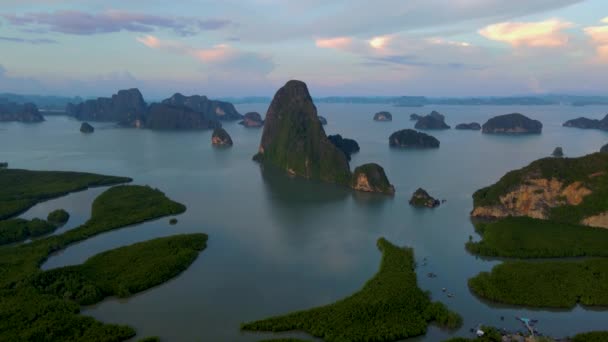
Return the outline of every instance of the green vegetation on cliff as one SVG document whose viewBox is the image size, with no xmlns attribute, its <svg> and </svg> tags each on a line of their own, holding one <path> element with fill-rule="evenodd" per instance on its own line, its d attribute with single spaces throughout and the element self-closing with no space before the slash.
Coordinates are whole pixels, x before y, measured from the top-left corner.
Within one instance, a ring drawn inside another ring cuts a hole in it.
<svg viewBox="0 0 608 342">
<path fill-rule="evenodd" d="M 65 195 L 71 192 L 83 190 L 89 187 L 112 185 L 122 183 L 131 182 L 130 178 L 100 175 L 88 173 L 72 172 L 44 171 L 34 171 L 14 169 L 0 169 L 0 209 L 0 220 L 11 217 L 23 212 L 38 203 L 47 200 Z"/>
<path fill-rule="evenodd" d="M 595 331 L 593 332 L 583 333 L 575 335 L 573 339 L 572 338 L 572 342 L 603 342 L 608 341 L 608 331 Z"/>
<path fill-rule="evenodd" d="M 582 257 L 580 256 L 608 257 L 608 230 L 601 228 L 592 228 L 584 226 L 555 222 L 524 217 L 510 217 L 494 222 L 476 223 L 476 231 L 482 236 L 482 240 L 478 242 L 468 242 L 465 247 L 472 253 L 484 256 L 494 257 L 527 258 Z"/>
<path fill-rule="evenodd" d="M 414 257 L 412 249 L 400 248 L 383 239 L 378 239 L 378 247 L 382 253 L 382 259 L 378 273 L 364 285 L 362 289 L 351 296 L 329 305 L 250 323 L 243 324 L 241 329 L 253 331 L 268 331 L 279 332 L 295 330 L 303 331 L 329 342 L 336 341 L 395 341 L 424 334 L 429 323 L 434 321 L 444 327 L 455 328 L 461 325 L 460 315 L 450 311 L 440 302 L 431 302 L 428 294 L 422 291 L 417 285 Z"/>
<path fill-rule="evenodd" d="M 49 222 L 36 218 L 31 220 L 19 219 L 13 219 L 2 221 L 0 221 L 0 245 L 23 241 L 29 238 L 44 235 L 54 231 L 57 227 Z"/>
<path fill-rule="evenodd" d="M 264 163 L 270 163 L 291 174 L 297 176 L 345 185 L 350 185 L 351 175 L 349 165 L 345 154 L 330 142 L 318 118 L 317 111 L 305 83 L 300 81 L 289 81 L 276 93 L 267 113 L 262 137 L 258 154 L 254 156 L 254 160 Z"/>
<path fill-rule="evenodd" d="M 608 209 L 608 154 L 595 153 L 577 158 L 546 158 L 535 161 L 523 168 L 509 172 L 493 185 L 476 191 L 473 196 L 475 207 L 501 205 L 500 198 L 519 186 L 524 185 L 531 179 L 555 179 L 561 182 L 566 186 L 578 181 L 591 190 L 592 194 L 585 197 L 583 202 L 577 206 L 564 206 L 553 208 L 550 213 L 550 218 L 564 222 L 578 223 L 582 217 L 596 214 Z"/>
<path fill-rule="evenodd" d="M 495 267 L 489 272 L 483 272 L 469 280 L 469 287 L 476 295 L 492 301 L 501 303 L 534 307 L 573 308 L 578 303 L 589 306 L 608 306 L 608 259 L 587 259 L 582 261 L 506 262 Z"/>
<path fill-rule="evenodd" d="M 359 191 L 383 193 L 385 194 L 392 195 L 395 193 L 395 188 L 389 181 L 384 170 L 380 165 L 373 163 L 368 163 L 358 167 L 354 170 L 351 183 L 352 188 Z"/>
</svg>

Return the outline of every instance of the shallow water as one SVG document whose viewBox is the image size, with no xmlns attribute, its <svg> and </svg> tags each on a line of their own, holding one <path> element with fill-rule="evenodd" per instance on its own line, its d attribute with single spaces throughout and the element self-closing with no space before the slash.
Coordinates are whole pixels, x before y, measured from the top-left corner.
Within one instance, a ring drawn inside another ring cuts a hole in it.
<svg viewBox="0 0 608 342">
<path fill-rule="evenodd" d="M 86 171 L 133 177 L 135 184 L 150 184 L 188 207 L 176 226 L 170 226 L 167 218 L 103 234 L 70 247 L 53 256 L 42 266 L 46 269 L 80 263 L 99 252 L 151 238 L 181 233 L 202 232 L 209 234 L 208 247 L 188 270 L 170 282 L 125 300 L 109 299 L 82 312 L 105 322 L 128 324 L 136 329 L 139 337 L 156 335 L 167 341 L 253 341 L 272 334 L 240 333 L 239 323 L 333 302 L 356 291 L 377 271 L 380 257 L 374 241 L 383 236 L 396 244 L 414 247 L 419 266 L 418 281 L 421 287 L 462 315 L 465 323 L 459 332 L 447 332 L 431 326 L 427 335 L 414 340 L 436 341 L 453 334 L 469 336 L 468 330 L 480 323 L 516 330 L 524 327 L 513 317 L 524 316 L 539 319 L 538 329 L 545 334 L 564 336 L 583 331 L 606 328 L 608 311 L 577 308 L 571 311 L 530 310 L 489 304 L 474 297 L 467 288 L 467 279 L 500 263 L 476 258 L 465 251 L 464 244 L 474 232 L 468 214 L 472 208 L 471 195 L 476 189 L 491 184 L 508 171 L 550 154 L 556 146 L 563 146 L 566 156 L 578 156 L 596 151 L 608 140 L 608 133 L 560 127 L 565 120 L 580 116 L 601 117 L 608 112 L 608 107 L 542 106 L 538 107 L 442 106 L 419 108 L 396 108 L 377 105 L 318 104 L 319 113 L 328 119 L 327 132 L 357 139 L 362 151 L 352 157 L 351 167 L 370 162 L 380 163 L 397 189 L 395 198 L 357 193 L 330 185 L 290 179 L 272 170 L 263 170 L 250 159 L 256 151 L 262 131 L 230 123 L 224 125 L 236 143 L 232 149 L 215 150 L 210 145 L 211 132 L 160 132 L 116 128 L 109 124 L 97 124 L 95 134 L 85 136 L 79 132 L 80 123 L 67 117 L 55 116 L 40 124 L 28 125 L 13 123 L 0 123 L 0 161 L 8 161 L 12 168 Z M 408 151 L 389 149 L 388 136 L 396 130 L 413 126 L 409 113 L 425 114 L 434 109 L 446 115 L 448 124 L 475 121 L 482 123 L 493 115 L 521 112 L 544 123 L 543 135 L 519 137 L 489 136 L 476 132 L 451 130 L 431 133 L 441 141 L 441 149 Z M 53 209 L 66 208 L 71 214 L 70 221 L 56 234 L 76 227 L 89 217 L 91 201 L 104 190 L 99 188 L 73 194 L 37 205 L 21 216 L 44 218 Z M 447 202 L 435 210 L 416 210 L 407 204 L 410 195 L 419 186 Z M 385 123 L 372 122 L 372 114 L 381 110 L 391 110 L 394 122 Z M 238 105 L 240 113 L 255 110 L 265 114 L 266 105 Z M 450 299 L 440 290 L 444 287 L 456 294 Z M 427 278 L 429 272 L 437 273 L 437 278 Z"/>
</svg>

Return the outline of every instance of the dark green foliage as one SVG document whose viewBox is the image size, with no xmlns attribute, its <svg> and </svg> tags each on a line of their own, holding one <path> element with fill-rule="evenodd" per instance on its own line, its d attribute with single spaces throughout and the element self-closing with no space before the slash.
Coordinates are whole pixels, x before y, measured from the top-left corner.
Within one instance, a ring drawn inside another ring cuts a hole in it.
<svg viewBox="0 0 608 342">
<path fill-rule="evenodd" d="M 0 169 L 4 169 L 8 167 L 8 163 L 6 162 L 0 162 Z"/>
<path fill-rule="evenodd" d="M 333 304 L 242 325 L 242 329 L 254 331 L 269 331 L 278 332 L 294 330 L 305 331 L 328 342 L 337 341 L 394 341 L 424 334 L 430 321 L 435 321 L 450 328 L 455 328 L 461 325 L 460 316 L 448 310 L 441 303 L 432 303 L 427 293 L 418 288 L 414 266 L 414 258 L 412 249 L 400 248 L 383 239 L 378 239 L 378 247 L 383 253 L 380 269 L 376 275 L 358 292 Z"/>
<path fill-rule="evenodd" d="M 351 178 L 350 170 L 346 156 L 327 139 L 325 132 L 318 118 L 316 108 L 308 91 L 306 84 L 300 81 L 290 81 L 277 92 L 267 112 L 259 152 L 253 159 L 264 164 L 269 163 L 293 175 L 316 180 L 345 185 L 349 185 Z"/>
<path fill-rule="evenodd" d="M 179 221 L 175 218 L 171 218 L 169 222 L 171 226 L 172 225 L 176 225 L 178 222 Z"/>
<path fill-rule="evenodd" d="M 439 148 L 440 144 L 439 140 L 434 137 L 427 134 L 410 129 L 405 129 L 393 133 L 389 138 L 389 144 L 391 147 L 404 148 Z"/>
<path fill-rule="evenodd" d="M 469 280 L 469 287 L 478 296 L 497 302 L 534 307 L 572 308 L 578 303 L 589 306 L 608 306 L 608 259 L 589 259 L 581 261 L 514 262 L 506 262 L 494 267 L 490 273 L 484 272 Z"/>
<path fill-rule="evenodd" d="M 205 244 L 206 236 L 200 235 L 183 236 L 155 240 L 103 253 L 90 259 L 83 265 L 42 272 L 38 268 L 50 253 L 62 249 L 71 244 L 103 232 L 160 217 L 179 213 L 185 210 L 184 206 L 169 199 L 161 192 L 144 186 L 118 186 L 103 193 L 94 201 L 91 219 L 82 226 L 62 234 L 41 239 L 28 244 L 8 247 L 0 247 L 0 341 L 123 341 L 134 336 L 135 332 L 129 327 L 103 324 L 91 318 L 78 315 L 79 305 L 71 299 L 84 303 L 95 303 L 107 295 L 114 294 L 123 297 L 159 284 L 183 271 L 194 259 Z"/>
<path fill-rule="evenodd" d="M 46 221 L 36 218 L 31 220 L 19 219 L 13 219 L 2 221 L 0 221 L 0 245 L 23 241 L 31 237 L 35 237 L 47 234 L 55 230 L 56 226 Z"/>
<path fill-rule="evenodd" d="M 603 342 L 608 341 L 608 331 L 594 331 L 596 332 L 591 332 L 578 334 L 574 336 L 572 342 Z"/>
<path fill-rule="evenodd" d="M 149 337 L 138 340 L 138 342 L 159 342 L 161 341 L 159 337 L 153 336 L 155 337 Z"/>
<path fill-rule="evenodd" d="M 311 342 L 308 340 L 299 339 L 293 338 L 280 338 L 276 339 L 268 339 L 257 341 L 260 342 Z"/>
<path fill-rule="evenodd" d="M 59 209 L 50 213 L 47 217 L 47 221 L 53 224 L 58 225 L 62 225 L 66 223 L 69 219 L 70 216 L 68 212 L 63 209 Z"/>
<path fill-rule="evenodd" d="M 73 300 L 82 305 L 88 305 L 96 303 L 108 296 L 126 297 L 160 284 L 174 277 L 185 270 L 196 258 L 199 252 L 205 248 L 207 236 L 203 234 L 194 234 L 190 235 L 179 235 L 151 240 L 116 249 L 99 254 L 89 259 L 82 265 L 60 268 L 40 273 L 27 283 L 42 293 L 53 294 L 60 298 Z"/>
<path fill-rule="evenodd" d="M 467 242 L 466 247 L 470 252 L 484 256 L 499 257 L 528 258 L 575 257 L 583 256 L 608 257 L 608 230 L 599 228 L 592 228 L 584 226 L 561 223 L 524 217 L 509 217 L 495 222 L 483 223 L 476 223 L 476 231 L 481 234 L 483 239 L 479 242 Z"/>
<path fill-rule="evenodd" d="M 541 134 L 543 125 L 540 121 L 531 119 L 519 113 L 513 113 L 511 114 L 501 115 L 490 119 L 484 124 L 482 126 L 482 132 L 488 134 L 510 134 L 514 135 L 527 134 Z"/>
<path fill-rule="evenodd" d="M 355 169 L 352 178 L 351 185 L 355 190 L 371 192 L 377 192 L 391 195 L 395 193 L 395 188 L 389 181 L 383 169 L 380 165 L 373 163 L 369 163 L 360 166 Z M 363 180 L 364 178 L 363 185 L 359 180 Z"/>
<path fill-rule="evenodd" d="M 71 192 L 83 190 L 89 187 L 109 185 L 130 182 L 131 178 L 107 176 L 87 173 L 71 172 L 39 171 L 34 171 L 14 169 L 0 169 L 0 209 L 0 220 L 11 217 L 25 211 L 37 203 L 50 199 L 62 196 Z"/>
<path fill-rule="evenodd" d="M 566 186 L 579 180 L 586 187 L 592 191 L 591 195 L 586 196 L 582 204 L 575 206 L 565 206 L 553 208 L 550 214 L 550 218 L 562 222 L 578 223 L 584 217 L 597 214 L 608 209 L 608 154 L 596 153 L 577 158 L 546 158 L 535 161 L 522 169 L 511 171 L 504 176 L 495 184 L 477 191 L 473 194 L 474 207 L 500 205 L 500 197 L 510 192 L 517 187 L 526 183 L 528 179 L 540 178 L 547 179 L 556 179 L 562 182 Z"/>
<path fill-rule="evenodd" d="M 360 147 L 356 141 L 352 139 L 344 138 L 339 134 L 335 135 L 331 135 L 327 137 L 331 143 L 335 145 L 339 149 L 346 155 L 348 161 L 352 160 L 351 159 L 351 155 L 360 151 Z"/>
</svg>

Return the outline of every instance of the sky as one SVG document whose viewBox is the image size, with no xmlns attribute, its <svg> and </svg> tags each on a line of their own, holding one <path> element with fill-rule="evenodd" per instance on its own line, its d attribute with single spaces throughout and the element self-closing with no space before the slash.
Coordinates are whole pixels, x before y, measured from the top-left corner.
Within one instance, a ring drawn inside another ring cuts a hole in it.
<svg viewBox="0 0 608 342">
<path fill-rule="evenodd" d="M 314 96 L 501 96 L 554 93 L 608 95 L 608 3 L 603 0 L 207 0 L 0 0 L 0 92 L 72 96 L 108 96 L 120 89 L 139 87 L 147 98 L 165 98 L 176 92 L 206 95 L 213 97 L 270 96 L 289 79 L 305 80 Z"/>
</svg>

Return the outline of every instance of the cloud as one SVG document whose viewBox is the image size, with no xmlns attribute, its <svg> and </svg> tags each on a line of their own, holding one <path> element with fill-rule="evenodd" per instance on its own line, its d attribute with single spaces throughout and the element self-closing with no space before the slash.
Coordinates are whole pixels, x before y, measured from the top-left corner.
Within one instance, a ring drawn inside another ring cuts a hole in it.
<svg viewBox="0 0 608 342">
<path fill-rule="evenodd" d="M 22 15 L 6 14 L 1 15 L 9 24 L 20 27 L 24 30 L 30 32 L 55 32 L 78 35 L 90 35 L 125 31 L 147 33 L 162 29 L 169 29 L 181 36 L 187 36 L 194 35 L 202 31 L 222 29 L 232 24 L 230 20 L 216 19 L 207 19 L 203 20 L 190 17 L 175 17 L 152 15 L 134 12 L 114 10 L 109 10 L 98 13 L 90 13 L 79 11 L 66 11 L 27 13 Z"/>
<path fill-rule="evenodd" d="M 321 48 L 338 49 L 344 50 L 348 48 L 353 42 L 353 38 L 349 37 L 334 37 L 336 38 L 316 39 L 315 43 L 317 47 Z"/>
<path fill-rule="evenodd" d="M 372 48 L 380 50 L 380 49 L 384 49 L 390 42 L 392 38 L 391 36 L 376 36 L 369 40 L 369 44 Z"/>
<path fill-rule="evenodd" d="M 207 48 L 196 48 L 178 41 L 168 40 L 162 40 L 155 36 L 149 35 L 137 37 L 137 41 L 152 49 L 157 49 L 176 54 L 186 55 L 196 59 L 211 67 L 216 71 L 233 72 L 244 72 L 252 74 L 260 74 L 265 75 L 271 72 L 275 68 L 275 64 L 270 57 L 260 54 L 236 49 L 227 44 L 220 44 Z"/>
<path fill-rule="evenodd" d="M 603 26 L 593 26 L 584 28 L 584 32 L 589 36 L 591 40 L 595 45 L 598 59 L 602 62 L 608 62 L 608 24 Z M 608 17 L 601 20 L 602 23 L 608 23 Z"/>
<path fill-rule="evenodd" d="M 457 46 L 462 47 L 469 47 L 472 45 L 471 44 L 467 42 L 446 40 L 442 38 L 436 37 L 432 37 L 434 38 L 428 38 L 427 40 L 430 44 L 439 45 Z"/>
<path fill-rule="evenodd" d="M 477 32 L 488 39 L 507 43 L 517 47 L 523 46 L 534 47 L 559 47 L 568 44 L 568 36 L 562 31 L 575 26 L 572 23 L 555 19 L 550 19 L 545 21 L 535 22 L 505 22 L 487 26 Z"/>
<path fill-rule="evenodd" d="M 50 39 L 41 38 L 31 39 L 15 37 L 0 36 L 0 41 L 10 42 L 17 43 L 24 43 L 36 45 L 45 44 L 54 44 L 58 43 L 56 40 Z"/>
</svg>

